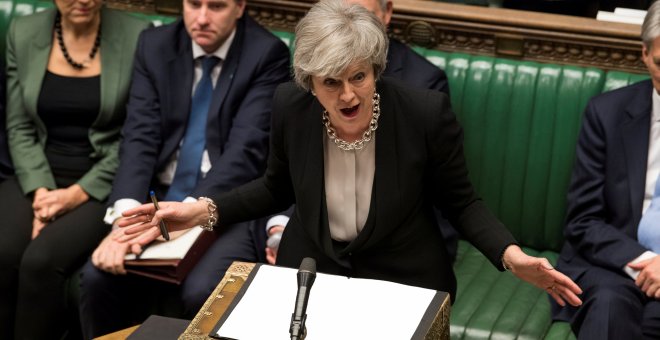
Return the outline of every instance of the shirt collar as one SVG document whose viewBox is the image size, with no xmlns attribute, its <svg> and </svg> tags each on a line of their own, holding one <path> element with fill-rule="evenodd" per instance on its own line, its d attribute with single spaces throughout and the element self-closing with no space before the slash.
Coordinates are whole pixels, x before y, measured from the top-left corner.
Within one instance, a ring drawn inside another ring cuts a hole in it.
<svg viewBox="0 0 660 340">
<path fill-rule="evenodd" d="M 192 47 L 193 57 L 195 60 L 202 56 L 212 55 L 217 57 L 221 60 L 225 60 L 228 53 L 230 47 L 234 39 L 236 31 L 236 28 L 234 28 L 227 39 L 225 41 L 217 50 L 212 53 L 207 53 L 196 43 L 192 40 Z"/>
</svg>

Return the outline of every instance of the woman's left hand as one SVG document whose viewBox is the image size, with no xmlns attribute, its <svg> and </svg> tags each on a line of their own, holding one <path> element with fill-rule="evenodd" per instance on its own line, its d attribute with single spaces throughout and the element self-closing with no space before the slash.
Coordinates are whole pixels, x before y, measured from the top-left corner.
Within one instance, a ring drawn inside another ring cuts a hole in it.
<svg viewBox="0 0 660 340">
<path fill-rule="evenodd" d="M 33 208 L 35 212 L 39 212 L 39 218 L 43 221 L 48 221 L 52 219 L 76 208 L 89 200 L 89 195 L 84 191 L 80 185 L 74 184 L 67 188 L 52 190 L 42 193 L 37 197 L 33 203 Z"/>
<path fill-rule="evenodd" d="M 524 253 L 520 247 L 516 245 L 511 245 L 504 252 L 503 259 L 506 265 L 511 271 L 515 275 L 521 279 L 528 282 L 550 294 L 553 299 L 561 306 L 565 306 L 567 301 L 571 306 L 579 306 L 583 303 L 578 296 L 582 291 L 579 286 L 568 277 L 554 269 L 546 258 L 539 258 L 530 256 Z"/>
</svg>

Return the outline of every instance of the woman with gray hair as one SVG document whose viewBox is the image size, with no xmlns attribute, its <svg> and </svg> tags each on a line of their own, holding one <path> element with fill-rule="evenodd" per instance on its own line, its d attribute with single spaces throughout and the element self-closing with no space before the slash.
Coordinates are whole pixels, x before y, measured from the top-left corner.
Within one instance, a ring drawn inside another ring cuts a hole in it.
<svg viewBox="0 0 660 340">
<path fill-rule="evenodd" d="M 530 257 L 523 253 L 510 233 L 489 211 L 474 191 L 468 177 L 462 149 L 462 131 L 449 106 L 449 99 L 441 92 L 409 88 L 394 80 L 378 78 L 385 67 L 388 42 L 385 27 L 372 13 L 357 5 L 348 5 L 338 0 L 324 0 L 314 5 L 297 26 L 294 59 L 295 83 L 281 85 L 275 93 L 270 153 L 266 174 L 261 178 L 229 193 L 194 203 L 161 202 L 161 210 L 156 212 L 150 204 L 126 212 L 126 216 L 134 216 L 121 225 L 132 225 L 126 233 L 145 232 L 134 246 L 134 250 L 158 236 L 158 222 L 165 218 L 170 229 L 177 230 L 200 224 L 211 229 L 281 211 L 295 202 L 296 207 L 282 238 L 277 259 L 277 265 L 297 267 L 305 257 L 315 258 L 320 272 L 385 280 L 449 292 L 454 300 L 456 289 L 455 277 L 432 208 L 438 206 L 468 240 L 474 243 L 500 270 L 509 269 L 516 275 L 547 291 L 560 304 L 580 305 L 579 287 L 552 267 L 546 259 Z"/>
</svg>

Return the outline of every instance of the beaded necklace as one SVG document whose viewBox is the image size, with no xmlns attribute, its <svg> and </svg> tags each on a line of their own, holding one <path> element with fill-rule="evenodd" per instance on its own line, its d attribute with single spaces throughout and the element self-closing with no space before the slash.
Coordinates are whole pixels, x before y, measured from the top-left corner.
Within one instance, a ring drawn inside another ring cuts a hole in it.
<svg viewBox="0 0 660 340">
<path fill-rule="evenodd" d="M 54 29 L 55 31 L 59 46 L 65 59 L 74 69 L 79 70 L 88 67 L 98 51 L 100 45 L 101 37 L 101 25 L 99 25 L 96 37 L 92 49 L 89 54 L 89 58 L 85 60 L 81 63 L 74 61 L 69 54 L 67 49 L 64 43 L 62 32 L 61 18 L 61 14 L 58 12 L 56 16 L 55 25 Z"/>
</svg>

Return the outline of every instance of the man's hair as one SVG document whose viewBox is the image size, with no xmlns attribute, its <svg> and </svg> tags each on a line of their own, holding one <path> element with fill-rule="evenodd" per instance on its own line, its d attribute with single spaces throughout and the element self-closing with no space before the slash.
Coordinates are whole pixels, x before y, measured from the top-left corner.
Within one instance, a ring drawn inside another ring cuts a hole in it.
<svg viewBox="0 0 660 340">
<path fill-rule="evenodd" d="M 385 67 L 387 58 L 388 40 L 385 27 L 375 15 L 361 6 L 357 5 L 348 5 L 342 0 L 322 0 L 311 8 L 307 15 L 300 20 L 295 31 L 295 46 L 293 66 L 295 82 L 305 90 L 311 89 L 311 76 L 330 77 L 339 75 L 351 65 L 355 63 L 366 62 L 373 66 L 375 78 L 378 79 Z"/>
<path fill-rule="evenodd" d="M 660 1 L 655 1 L 649 8 L 648 10 L 641 28 L 641 35 L 642 41 L 644 45 L 647 49 L 651 48 L 655 39 L 660 36 Z"/>
</svg>

